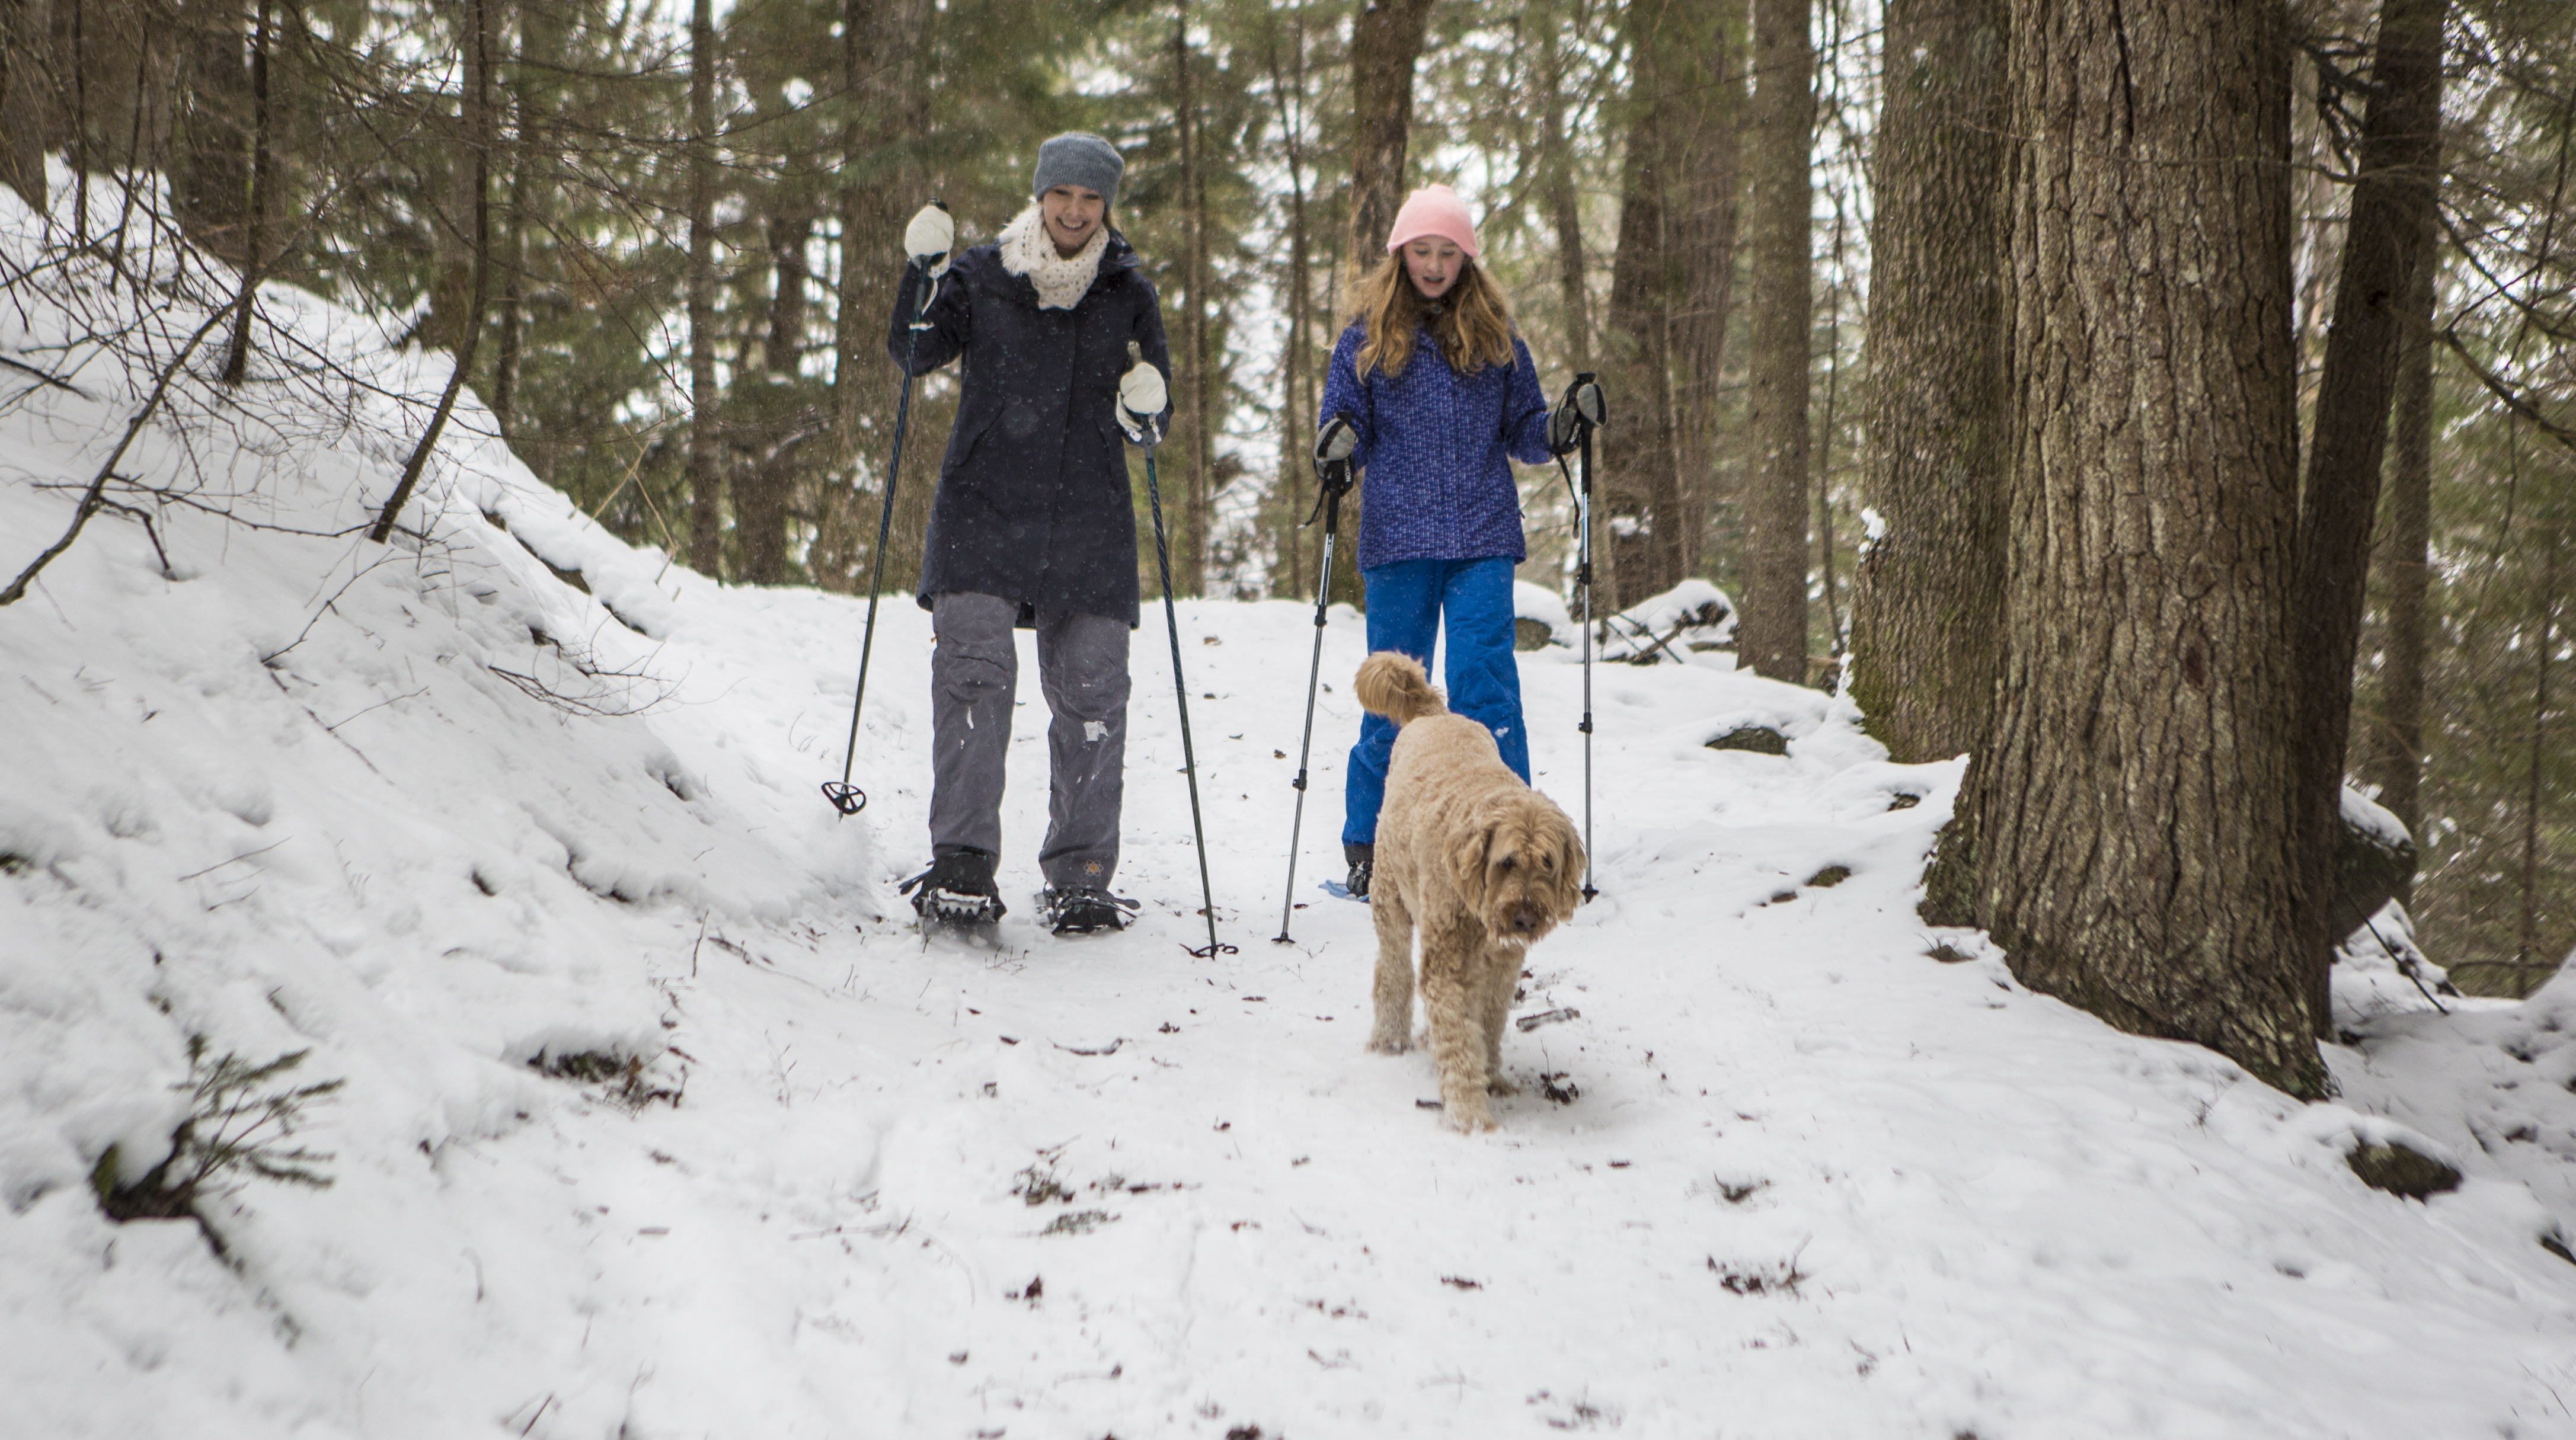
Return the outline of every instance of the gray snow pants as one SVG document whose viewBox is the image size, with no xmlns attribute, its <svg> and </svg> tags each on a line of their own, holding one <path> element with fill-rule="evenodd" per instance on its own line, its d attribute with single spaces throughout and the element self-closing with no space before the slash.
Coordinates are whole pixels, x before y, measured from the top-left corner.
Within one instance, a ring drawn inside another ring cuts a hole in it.
<svg viewBox="0 0 2576 1440">
<path fill-rule="evenodd" d="M 1130 629 L 1120 620 L 1089 614 L 1039 612 L 1036 630 L 1042 692 L 1052 717 L 1048 735 L 1051 778 L 1048 833 L 1038 859 L 1050 886 L 1108 888 L 1119 856 Z M 992 595 L 960 592 L 936 596 L 933 605 L 932 711 L 935 753 L 930 824 L 935 854 L 965 847 L 999 855 L 1001 847 L 1000 809 L 1015 697 L 1018 658 L 1012 633 L 1018 604 Z"/>
</svg>

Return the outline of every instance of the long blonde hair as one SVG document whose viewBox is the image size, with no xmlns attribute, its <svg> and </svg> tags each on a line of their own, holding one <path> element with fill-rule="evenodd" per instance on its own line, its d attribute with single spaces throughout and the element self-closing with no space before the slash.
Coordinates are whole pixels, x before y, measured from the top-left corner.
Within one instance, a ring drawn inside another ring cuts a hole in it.
<svg viewBox="0 0 2576 1440">
<path fill-rule="evenodd" d="M 1514 362 L 1511 325 L 1504 296 L 1476 262 L 1461 256 L 1458 278 L 1438 302 L 1426 300 L 1409 279 L 1400 253 L 1390 253 L 1355 287 L 1353 313 L 1368 331 L 1355 360 L 1356 376 L 1364 382 L 1373 369 L 1391 376 L 1400 375 L 1411 362 L 1416 330 L 1426 319 L 1446 361 L 1462 374 L 1494 365 L 1507 366 Z"/>
</svg>

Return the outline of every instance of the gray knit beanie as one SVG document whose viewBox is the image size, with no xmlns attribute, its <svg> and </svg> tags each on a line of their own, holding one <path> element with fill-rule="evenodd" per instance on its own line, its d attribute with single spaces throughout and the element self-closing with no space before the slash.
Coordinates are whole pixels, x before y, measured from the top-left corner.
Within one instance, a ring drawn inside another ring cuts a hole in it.
<svg viewBox="0 0 2576 1440">
<path fill-rule="evenodd" d="M 1042 197 L 1049 189 L 1061 185 L 1078 186 L 1097 191 L 1108 205 L 1113 207 L 1125 162 L 1104 138 L 1084 132 L 1068 132 L 1044 141 L 1040 148 L 1032 191 L 1033 198 Z"/>
</svg>

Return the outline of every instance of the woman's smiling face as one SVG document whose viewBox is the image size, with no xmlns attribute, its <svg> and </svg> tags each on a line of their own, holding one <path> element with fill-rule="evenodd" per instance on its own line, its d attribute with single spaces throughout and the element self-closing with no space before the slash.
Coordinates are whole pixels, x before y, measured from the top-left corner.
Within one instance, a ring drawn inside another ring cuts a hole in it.
<svg viewBox="0 0 2576 1440">
<path fill-rule="evenodd" d="M 1101 194 L 1086 187 L 1059 184 L 1046 191 L 1040 200 L 1045 226 L 1051 240 L 1062 255 L 1069 257 L 1080 251 L 1102 224 L 1105 214 L 1105 200 Z"/>
<path fill-rule="evenodd" d="M 1438 300 L 1454 285 L 1463 266 L 1464 256 L 1459 246 L 1451 240 L 1435 236 L 1425 236 L 1407 242 L 1401 251 L 1408 277 L 1425 300 Z"/>
</svg>

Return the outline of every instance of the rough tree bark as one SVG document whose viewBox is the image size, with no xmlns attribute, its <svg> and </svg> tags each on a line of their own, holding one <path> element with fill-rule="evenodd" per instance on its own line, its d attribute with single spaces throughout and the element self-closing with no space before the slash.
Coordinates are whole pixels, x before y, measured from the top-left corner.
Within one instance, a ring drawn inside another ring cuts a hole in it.
<svg viewBox="0 0 2576 1440">
<path fill-rule="evenodd" d="M 2013 387 L 2006 654 L 1996 726 L 1960 801 L 1973 822 L 1976 914 L 2021 980 L 2133 1032 L 2205 1043 L 2287 1092 L 2314 1097 L 2325 1088 L 2301 946 L 2308 903 L 2297 858 L 2297 677 L 2287 611 L 2297 515 L 2297 448 L 2291 306 L 2287 20 L 2281 6 L 2219 0 L 2013 0 L 2010 364 Z"/>
<path fill-rule="evenodd" d="M 2383 725 L 2371 769 L 2381 803 L 2414 832 L 2421 832 L 2420 786 L 2424 751 L 2423 720 L 2429 625 L 2430 489 L 2434 391 L 2432 324 L 2437 264 L 2418 267 L 2406 305 L 2406 327 L 2392 418 L 2388 539 L 2379 557 L 2385 597 L 2387 640 L 2382 672 Z M 2413 875 L 2399 887 L 2399 900 L 2412 903 Z"/>
<path fill-rule="evenodd" d="M 1739 653 L 1746 666 L 1768 678 L 1800 684 L 1806 677 L 1809 425 L 1812 308 L 1810 147 L 1815 107 L 1809 0 L 1753 0 L 1753 94 L 1748 116 L 1750 345 L 1746 430 L 1751 462 L 1744 510 L 1749 538 L 1740 602 Z"/>
<path fill-rule="evenodd" d="M 884 558 L 885 583 L 892 592 L 908 592 L 918 571 L 940 445 L 921 438 L 920 414 L 915 412 L 905 475 L 886 474 L 900 375 L 881 358 L 886 317 L 892 310 L 903 267 L 900 239 L 909 214 L 932 198 L 919 162 L 918 143 L 927 130 L 927 83 L 920 60 L 932 15 L 931 0 L 846 0 L 843 9 L 843 132 L 837 201 L 841 234 L 833 393 L 838 473 L 852 477 L 853 489 L 833 489 L 815 559 L 818 579 L 869 573 L 885 483 L 898 483 L 894 528 Z"/>
<path fill-rule="evenodd" d="M 694 0 L 690 33 L 690 137 L 688 148 L 689 253 L 686 285 L 691 411 L 686 460 L 691 496 L 689 566 L 712 579 L 721 576 L 721 471 L 718 438 L 721 423 L 715 375 L 714 294 L 714 137 L 713 75 L 716 59 L 711 0 Z"/>
<path fill-rule="evenodd" d="M 1673 581 L 1700 574 L 1709 509 L 1718 497 L 1719 415 L 1727 336 L 1733 312 L 1740 198 L 1744 180 L 1742 157 L 1744 8 L 1741 0 L 1690 6 L 1671 70 L 1682 78 L 1682 103 L 1669 176 L 1667 236 L 1677 280 L 1671 320 L 1677 499 L 1689 523 L 1672 529 Z"/>
<path fill-rule="evenodd" d="M 1349 253 L 1354 276 L 1366 273 L 1383 252 L 1383 244 L 1402 201 L 1416 62 L 1424 46 L 1433 0 L 1360 0 L 1351 40 L 1353 172 Z"/>
<path fill-rule="evenodd" d="M 1384 244 L 1402 200 L 1416 63 L 1424 46 L 1433 0 L 1359 0 L 1351 40 L 1353 169 L 1346 274 L 1351 281 L 1364 274 L 1385 254 Z M 1333 589 L 1364 608 L 1365 601 L 1356 565 L 1357 545 L 1337 548 Z M 1358 534 L 1363 491 L 1356 488 L 1346 500 L 1345 533 Z"/>
<path fill-rule="evenodd" d="M 1945 759 L 1980 747 L 1999 670 L 2003 608 L 2007 377 L 2004 362 L 2006 0 L 1889 0 L 1884 46 L 1888 67 L 1875 157 L 1863 494 L 1885 529 L 1866 549 L 1854 586 L 1850 693 L 1866 714 L 1868 728 L 1901 764 Z"/>
<path fill-rule="evenodd" d="M 2330 1026 L 2329 974 L 2334 944 L 2368 918 L 2333 907 L 2336 840 L 2350 720 L 2353 661 L 2365 603 L 2371 543 L 2391 404 L 2416 275 L 2434 262 L 2444 0 L 2384 0 L 2357 150 L 2357 173 L 2315 408 L 2291 610 L 2299 624 L 2296 687 L 2304 702 L 2299 778 L 2307 888 L 2321 900 L 2304 943 L 2312 1012 L 2319 1027 Z"/>
<path fill-rule="evenodd" d="M 1181 197 L 1186 237 L 1181 335 L 1186 345 L 1186 372 L 1180 375 L 1186 470 L 1177 523 L 1180 554 L 1175 582 L 1181 594 L 1195 596 L 1206 592 L 1210 474 L 1213 463 L 1207 297 L 1208 276 L 1204 177 L 1200 145 L 1197 98 L 1188 32 L 1190 0 L 1178 0 L 1173 29 L 1176 128 L 1179 140 Z"/>
<path fill-rule="evenodd" d="M 1674 583 L 1666 565 L 1668 532 L 1682 527 L 1675 462 L 1669 326 L 1676 278 L 1669 256 L 1666 198 L 1671 131 L 1681 109 L 1666 71 L 1672 31 L 1682 28 L 1677 0 L 1635 0 L 1626 11 L 1632 74 L 1613 276 L 1601 354 L 1606 396 L 1615 396 L 1622 413 L 1600 433 L 1594 542 L 1596 595 L 1602 610 L 1615 612 Z M 1619 536 L 1612 517 L 1634 521 L 1632 537 Z"/>
<path fill-rule="evenodd" d="M 803 209 L 804 186 L 791 182 L 780 208 L 764 221 L 774 283 L 761 354 L 771 402 L 762 405 L 749 463 L 736 473 L 733 486 L 741 581 L 772 586 L 786 579 L 786 528 L 808 433 L 807 416 L 776 398 L 792 394 L 807 320 L 806 288 L 811 274 L 805 251 L 812 234 L 815 218 Z"/>
</svg>

